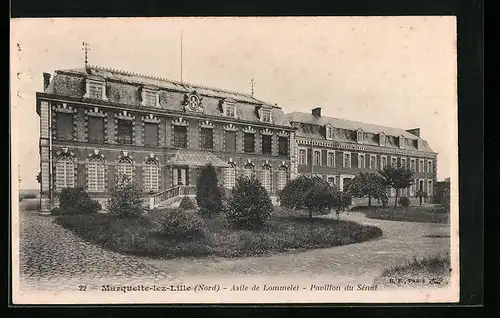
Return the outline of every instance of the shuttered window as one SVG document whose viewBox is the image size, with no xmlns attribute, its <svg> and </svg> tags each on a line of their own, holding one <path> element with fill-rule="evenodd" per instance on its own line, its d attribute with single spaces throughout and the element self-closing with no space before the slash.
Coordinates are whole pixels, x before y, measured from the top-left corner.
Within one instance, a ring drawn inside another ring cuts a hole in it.
<svg viewBox="0 0 500 318">
<path fill-rule="evenodd" d="M 104 141 L 104 118 L 95 116 L 89 116 L 88 121 L 88 142 L 103 143 Z"/>
<path fill-rule="evenodd" d="M 287 156 L 288 154 L 289 145 L 288 142 L 288 138 L 286 137 L 279 137 L 279 155 L 282 156 Z"/>
<path fill-rule="evenodd" d="M 118 143 L 123 144 L 132 144 L 132 121 L 128 120 L 118 120 Z"/>
<path fill-rule="evenodd" d="M 182 148 L 186 148 L 187 146 L 187 128 L 184 126 L 174 126 L 174 147 Z"/>
<path fill-rule="evenodd" d="M 226 131 L 225 134 L 225 148 L 226 152 L 236 152 L 236 132 L 232 131 Z"/>
<path fill-rule="evenodd" d="M 213 149 L 213 129 L 209 128 L 201 128 L 201 149 Z"/>
<path fill-rule="evenodd" d="M 74 114 L 70 113 L 56 112 L 56 131 L 57 139 L 59 139 L 72 140 L 73 138 L 73 115 Z"/>
<path fill-rule="evenodd" d="M 252 133 L 244 133 L 244 152 L 251 153 L 255 152 L 254 151 L 254 134 Z"/>
<path fill-rule="evenodd" d="M 268 135 L 263 135 L 262 138 L 262 153 L 265 154 L 271 154 L 271 148 L 272 136 Z"/>
<path fill-rule="evenodd" d="M 154 123 L 145 123 L 144 128 L 144 132 L 145 136 L 144 137 L 145 145 L 148 146 L 158 146 L 158 124 Z"/>
</svg>

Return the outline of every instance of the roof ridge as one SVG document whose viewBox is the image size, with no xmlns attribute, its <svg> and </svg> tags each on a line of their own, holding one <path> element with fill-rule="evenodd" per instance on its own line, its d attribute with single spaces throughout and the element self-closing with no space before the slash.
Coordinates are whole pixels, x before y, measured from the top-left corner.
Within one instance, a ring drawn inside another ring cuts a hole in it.
<svg viewBox="0 0 500 318">
<path fill-rule="evenodd" d="M 183 81 L 174 80 L 169 78 L 157 76 L 149 74 L 140 73 L 134 72 L 118 69 L 89 64 L 88 67 L 100 70 L 126 75 L 137 76 L 156 80 L 165 81 L 176 84 L 180 85 L 184 85 L 191 86 L 195 88 L 206 89 L 226 93 L 241 95 L 247 97 L 252 98 L 257 101 L 262 102 L 259 100 L 254 98 L 251 94 L 239 92 L 212 86 L 195 84 Z"/>
</svg>

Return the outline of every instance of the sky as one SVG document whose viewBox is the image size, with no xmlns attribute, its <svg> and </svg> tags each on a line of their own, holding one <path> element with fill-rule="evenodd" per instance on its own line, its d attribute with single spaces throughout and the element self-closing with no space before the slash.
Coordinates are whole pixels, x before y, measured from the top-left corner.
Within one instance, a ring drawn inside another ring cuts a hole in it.
<svg viewBox="0 0 500 318">
<path fill-rule="evenodd" d="M 456 176 L 458 168 L 456 22 L 454 17 L 355 17 L 209 18 L 113 18 L 89 19 L 11 19 L 11 103 L 13 176 L 19 175 L 22 189 L 38 189 L 36 178 L 39 169 L 39 118 L 36 112 L 36 92 L 43 89 L 43 72 L 54 74 L 57 69 L 83 68 L 84 64 L 83 40 L 90 44 L 88 55 L 89 64 L 180 80 L 182 60 L 182 78 L 187 82 L 247 93 L 251 92 L 250 79 L 254 79 L 255 97 L 282 107 L 286 114 L 295 111 L 310 112 L 313 107 L 322 107 L 322 115 L 406 129 L 421 128 L 421 135 L 438 155 L 438 180 Z"/>
</svg>

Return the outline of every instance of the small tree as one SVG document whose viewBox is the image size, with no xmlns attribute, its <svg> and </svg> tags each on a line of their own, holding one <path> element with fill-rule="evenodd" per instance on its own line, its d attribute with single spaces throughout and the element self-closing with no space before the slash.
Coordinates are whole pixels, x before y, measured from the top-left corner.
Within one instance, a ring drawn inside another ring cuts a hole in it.
<svg viewBox="0 0 500 318">
<path fill-rule="evenodd" d="M 91 199 L 88 193 L 81 187 L 74 188 L 63 188 L 58 195 L 59 201 L 59 206 L 60 214 L 83 214 L 94 213 L 101 209 L 100 204 L 96 201 Z"/>
<path fill-rule="evenodd" d="M 189 197 L 185 196 L 186 197 L 183 197 L 179 205 L 179 208 L 183 210 L 193 210 L 196 208 L 193 202 Z"/>
<path fill-rule="evenodd" d="M 141 187 L 136 183 L 130 182 L 126 176 L 121 176 L 118 182 L 108 189 L 108 197 L 107 206 L 110 214 L 122 217 L 134 217 L 142 215 L 145 209 L 143 205 L 143 199 L 144 193 Z"/>
<path fill-rule="evenodd" d="M 412 184 L 413 180 L 413 172 L 405 168 L 398 166 L 399 167 L 386 166 L 384 169 L 379 171 L 384 179 L 387 186 L 390 186 L 396 190 L 396 195 L 395 200 L 394 207 L 397 207 L 399 189 L 403 189 L 407 188 Z"/>
<path fill-rule="evenodd" d="M 312 177 L 305 175 L 301 175 L 287 183 L 285 187 L 281 190 L 279 194 L 279 198 L 281 206 L 293 209 L 305 209 L 305 205 L 304 198 L 305 193 L 314 186 L 314 181 Z"/>
<path fill-rule="evenodd" d="M 210 219 L 213 214 L 219 212 L 222 208 L 222 194 L 218 182 L 217 174 L 215 168 L 210 164 L 202 167 L 197 180 L 196 187 L 196 201 L 199 207 L 202 214 L 207 214 Z"/>
<path fill-rule="evenodd" d="M 372 197 L 383 202 L 384 206 L 387 204 L 387 198 L 385 180 L 380 174 L 370 173 L 365 173 L 361 172 L 350 182 L 347 188 L 347 193 L 353 197 L 361 197 L 368 196 L 368 206 L 371 207 L 371 201 Z"/>
<path fill-rule="evenodd" d="M 236 180 L 236 184 L 233 190 L 229 203 L 225 212 L 226 221 L 231 227 L 243 229 L 259 229 L 263 227 L 265 223 L 269 218 L 273 210 L 273 205 L 266 190 L 259 181 L 253 176 L 251 177 L 241 177 Z"/>
</svg>

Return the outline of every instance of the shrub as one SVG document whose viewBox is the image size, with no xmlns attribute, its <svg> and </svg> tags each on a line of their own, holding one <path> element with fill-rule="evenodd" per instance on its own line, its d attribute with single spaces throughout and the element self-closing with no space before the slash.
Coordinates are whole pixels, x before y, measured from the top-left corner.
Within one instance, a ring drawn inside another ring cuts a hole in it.
<svg viewBox="0 0 500 318">
<path fill-rule="evenodd" d="M 145 209 L 143 205 L 143 191 L 137 184 L 123 180 L 124 181 L 114 184 L 108 191 L 109 198 L 107 202 L 107 207 L 110 214 L 121 217 L 134 217 L 142 215 Z"/>
<path fill-rule="evenodd" d="M 61 210 L 57 213 L 66 214 L 76 214 L 95 213 L 102 208 L 100 204 L 96 201 L 91 199 L 88 193 L 81 187 L 75 188 L 63 188 L 59 194 L 59 206 Z"/>
<path fill-rule="evenodd" d="M 446 212 L 450 212 L 450 190 L 448 189 L 446 189 L 443 194 L 441 202 L 440 201 L 442 209 Z"/>
<path fill-rule="evenodd" d="M 196 206 L 194 204 L 194 203 L 189 197 L 185 196 L 186 197 L 183 197 L 179 205 L 179 208 L 183 210 L 192 210 L 196 209 Z"/>
<path fill-rule="evenodd" d="M 215 213 L 220 212 L 222 208 L 222 194 L 219 187 L 218 182 L 217 175 L 214 167 L 210 164 L 201 168 L 197 181 L 196 186 L 196 201 L 201 213 L 209 216 L 210 217 Z"/>
<path fill-rule="evenodd" d="M 407 207 L 410 205 L 410 201 L 408 197 L 400 197 L 398 201 L 398 204 L 402 206 Z"/>
<path fill-rule="evenodd" d="M 269 218 L 273 210 L 273 205 L 266 190 L 256 178 L 253 176 L 251 177 L 242 177 L 238 178 L 225 214 L 226 222 L 232 227 L 242 229 L 259 229 L 263 227 L 265 223 Z"/>
<path fill-rule="evenodd" d="M 196 214 L 194 212 L 183 210 L 179 208 L 174 208 L 170 209 L 166 209 L 162 211 L 162 234 L 170 236 L 187 236 L 197 234 L 203 229 L 204 225 L 202 219 Z"/>
</svg>

